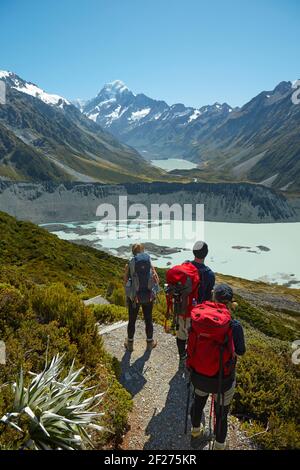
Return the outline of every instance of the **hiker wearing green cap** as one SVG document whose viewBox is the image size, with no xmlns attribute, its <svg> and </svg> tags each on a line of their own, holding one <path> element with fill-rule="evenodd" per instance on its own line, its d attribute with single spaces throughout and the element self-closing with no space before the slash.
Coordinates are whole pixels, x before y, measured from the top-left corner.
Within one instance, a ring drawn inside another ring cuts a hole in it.
<svg viewBox="0 0 300 470">
<path fill-rule="evenodd" d="M 194 307 L 191 313 L 191 328 L 189 334 L 187 349 L 187 367 L 191 373 L 190 377 L 194 388 L 194 400 L 191 409 L 191 420 L 192 424 L 191 435 L 191 447 L 196 448 L 203 442 L 204 428 L 202 421 L 203 411 L 209 395 L 213 393 L 216 397 L 216 421 L 214 450 L 224 450 L 227 433 L 227 420 L 229 409 L 235 390 L 235 370 L 237 355 L 245 354 L 245 345 L 243 329 L 240 323 L 231 317 L 233 305 L 233 290 L 226 284 L 219 284 L 214 288 L 212 301 L 206 301 Z"/>
</svg>

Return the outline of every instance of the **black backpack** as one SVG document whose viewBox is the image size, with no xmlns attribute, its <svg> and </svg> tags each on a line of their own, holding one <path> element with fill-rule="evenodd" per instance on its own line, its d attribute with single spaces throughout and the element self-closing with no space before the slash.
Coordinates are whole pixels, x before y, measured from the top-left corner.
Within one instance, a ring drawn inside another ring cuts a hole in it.
<svg viewBox="0 0 300 470">
<path fill-rule="evenodd" d="M 139 253 L 133 257 L 129 263 L 130 283 L 130 287 L 127 295 L 132 301 L 136 301 L 141 304 L 146 304 L 153 300 L 154 296 L 153 291 L 153 287 L 155 283 L 153 277 L 151 262 L 150 256 L 146 253 Z"/>
</svg>

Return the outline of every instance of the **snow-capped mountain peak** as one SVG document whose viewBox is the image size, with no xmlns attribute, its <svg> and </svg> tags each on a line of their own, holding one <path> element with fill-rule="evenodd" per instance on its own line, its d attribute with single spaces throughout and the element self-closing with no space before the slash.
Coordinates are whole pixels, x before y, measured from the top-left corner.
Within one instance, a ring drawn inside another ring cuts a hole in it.
<svg viewBox="0 0 300 470">
<path fill-rule="evenodd" d="M 134 95 L 121 80 L 116 80 L 105 85 L 95 98 L 88 101 L 83 107 L 82 111 L 85 115 L 122 140 L 135 147 L 142 153 L 148 152 L 147 158 L 151 156 L 146 141 L 151 140 L 152 150 L 156 145 L 157 140 L 164 139 L 167 135 L 168 142 L 186 130 L 192 136 L 194 131 L 196 132 L 211 119 L 215 122 L 226 119 L 232 109 L 229 105 L 217 103 L 200 108 L 188 107 L 181 103 L 176 103 L 170 106 L 165 101 L 153 99 L 142 93 Z M 181 154 L 183 150 L 179 148 Z"/>
<path fill-rule="evenodd" d="M 129 90 L 125 83 L 120 80 L 115 80 L 107 84 L 106 83 L 100 92 L 99 95 L 104 94 L 110 95 L 111 97 L 115 97 L 115 96 L 123 93 Z"/>
<path fill-rule="evenodd" d="M 107 84 L 106 83 L 106 87 L 116 90 L 120 92 L 127 90 L 128 90 L 128 88 L 123 81 L 119 80 L 115 80 L 111 82 Z"/>
<path fill-rule="evenodd" d="M 0 71 L 0 80 L 1 80 L 10 76 L 11 74 L 12 76 L 12 72 L 1 70 Z"/>
<path fill-rule="evenodd" d="M 20 92 L 30 95 L 38 99 L 49 105 L 52 105 L 60 107 L 64 107 L 64 105 L 70 105 L 71 103 L 63 97 L 55 94 L 51 94 L 46 92 L 33 83 L 25 81 L 17 75 L 12 72 L 6 71 L 0 71 L 0 80 L 4 80 L 7 85 L 11 88 L 15 89 Z"/>
</svg>

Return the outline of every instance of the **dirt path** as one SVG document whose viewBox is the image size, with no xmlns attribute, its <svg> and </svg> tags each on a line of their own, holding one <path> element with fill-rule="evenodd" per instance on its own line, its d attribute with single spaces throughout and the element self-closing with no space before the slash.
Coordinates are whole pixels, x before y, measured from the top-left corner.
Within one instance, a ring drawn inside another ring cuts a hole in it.
<svg viewBox="0 0 300 470">
<path fill-rule="evenodd" d="M 134 349 L 132 353 L 125 351 L 123 343 L 126 335 L 126 329 L 124 325 L 103 335 L 106 349 L 120 360 L 122 368 L 121 382 L 124 386 L 133 396 L 134 407 L 129 419 L 129 431 L 124 438 L 122 448 L 127 449 L 173 450 L 185 450 L 190 449 L 190 434 L 184 435 L 184 428 L 187 392 L 187 382 L 183 373 L 178 371 L 178 359 L 175 338 L 165 333 L 161 326 L 155 326 L 155 336 L 158 341 L 158 346 L 150 353 L 145 351 L 146 347 L 144 325 L 143 321 L 137 321 Z M 242 450 L 254 448 L 240 428 L 237 420 L 231 419 L 230 421 L 228 437 L 229 449 L 238 449 Z M 187 428 L 190 429 L 190 421 Z"/>
</svg>

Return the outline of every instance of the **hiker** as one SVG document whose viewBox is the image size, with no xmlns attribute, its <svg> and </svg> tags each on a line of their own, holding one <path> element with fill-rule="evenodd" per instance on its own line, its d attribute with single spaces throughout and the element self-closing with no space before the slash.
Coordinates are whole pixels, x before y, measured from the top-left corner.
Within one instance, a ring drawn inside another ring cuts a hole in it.
<svg viewBox="0 0 300 470">
<path fill-rule="evenodd" d="M 194 400 L 190 411 L 192 424 L 191 435 L 191 446 L 195 448 L 203 441 L 204 429 L 202 422 L 203 411 L 209 395 L 214 393 L 217 401 L 215 409 L 216 413 L 216 421 L 214 450 L 224 450 L 227 433 L 227 420 L 229 409 L 235 390 L 235 369 L 238 356 L 245 354 L 245 345 L 243 329 L 239 321 L 231 318 L 232 311 L 236 305 L 233 301 L 233 290 L 226 284 L 219 284 L 214 288 L 212 301 L 206 301 L 194 307 L 191 313 L 191 328 L 189 334 L 187 350 L 187 367 L 190 371 L 190 378 L 194 388 Z"/>
<path fill-rule="evenodd" d="M 193 287 L 190 295 L 191 303 L 198 304 L 208 300 L 211 300 L 212 292 L 215 282 L 215 276 L 212 270 L 204 264 L 205 259 L 208 253 L 208 245 L 203 241 L 197 241 L 193 247 L 194 261 L 183 263 L 182 267 L 188 264 L 192 264 L 197 270 L 195 274 L 190 268 L 187 273 L 192 279 L 192 284 L 197 283 L 197 287 L 196 292 L 193 292 Z M 186 308 L 183 312 L 179 313 L 177 321 L 176 332 L 176 339 L 179 356 L 179 369 L 185 368 L 186 352 L 186 344 L 188 336 L 188 332 L 190 325 L 190 309 Z"/>
<path fill-rule="evenodd" d="M 149 254 L 145 253 L 143 245 L 139 243 L 132 245 L 132 252 L 133 256 L 125 268 L 124 282 L 129 316 L 127 331 L 127 336 L 124 345 L 128 351 L 132 352 L 134 342 L 135 326 L 140 307 L 142 308 L 145 324 L 147 343 L 147 350 L 151 350 L 156 347 L 157 341 L 153 339 L 153 328 L 152 313 L 155 297 L 158 290 L 159 282 L 158 274 L 152 264 Z"/>
</svg>

